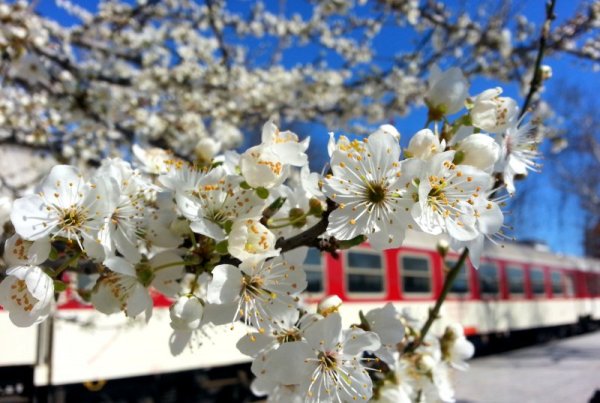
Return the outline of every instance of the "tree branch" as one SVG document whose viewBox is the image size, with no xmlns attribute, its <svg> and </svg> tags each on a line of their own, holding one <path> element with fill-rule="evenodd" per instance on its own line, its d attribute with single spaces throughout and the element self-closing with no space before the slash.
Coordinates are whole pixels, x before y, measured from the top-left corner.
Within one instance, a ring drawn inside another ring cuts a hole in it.
<svg viewBox="0 0 600 403">
<path fill-rule="evenodd" d="M 541 69 L 541 65 L 546 47 L 546 43 L 550 30 L 551 21 L 555 19 L 554 9 L 557 0 L 550 0 L 546 5 L 546 18 L 541 31 L 539 42 L 539 46 L 535 64 L 534 67 L 534 72 L 531 81 L 529 91 L 522 106 L 519 117 L 522 117 L 527 111 L 531 103 L 534 96 L 539 89 L 543 80 Z"/>
<path fill-rule="evenodd" d="M 441 293 L 434 306 L 429 312 L 428 318 L 422 327 L 417 338 L 413 342 L 409 344 L 405 350 L 405 353 L 409 353 L 413 352 L 422 344 L 434 321 L 438 318 L 440 309 L 448 294 L 451 288 L 453 283 L 465 262 L 468 255 L 468 248 L 465 248 L 461 254 L 459 259 L 446 275 Z"/>
<path fill-rule="evenodd" d="M 229 70 L 231 67 L 231 56 L 228 48 L 225 42 L 223 33 L 222 28 L 218 26 L 215 17 L 216 11 L 215 9 L 216 5 L 214 0 L 206 0 L 206 4 L 208 8 L 208 14 L 209 24 L 217 40 L 222 57 L 222 61 L 225 67 Z"/>
<path fill-rule="evenodd" d="M 295 249 L 301 246 L 309 246 L 316 247 L 320 249 L 324 249 L 318 238 L 320 236 L 326 231 L 328 224 L 328 218 L 330 214 L 337 206 L 334 202 L 328 199 L 327 202 L 327 208 L 323 213 L 320 221 L 310 228 L 301 233 L 294 236 L 288 239 L 280 238 L 276 244 L 276 248 L 281 248 L 281 253 Z"/>
</svg>

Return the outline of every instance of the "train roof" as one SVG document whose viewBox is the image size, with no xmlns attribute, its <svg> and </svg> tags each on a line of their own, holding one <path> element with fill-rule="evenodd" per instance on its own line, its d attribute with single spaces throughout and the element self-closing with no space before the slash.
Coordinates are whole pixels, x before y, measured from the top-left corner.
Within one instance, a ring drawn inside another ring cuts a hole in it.
<svg viewBox="0 0 600 403">
<path fill-rule="evenodd" d="M 547 247 L 529 243 L 526 244 L 512 241 L 504 241 L 500 243 L 494 243 L 487 241 L 482 257 L 492 258 L 506 260 L 512 260 L 541 265 L 559 268 L 580 270 L 600 273 L 600 259 L 585 257 L 568 256 L 551 252 Z M 430 249 L 434 248 L 440 238 L 429 234 L 408 230 L 403 246 Z"/>
</svg>

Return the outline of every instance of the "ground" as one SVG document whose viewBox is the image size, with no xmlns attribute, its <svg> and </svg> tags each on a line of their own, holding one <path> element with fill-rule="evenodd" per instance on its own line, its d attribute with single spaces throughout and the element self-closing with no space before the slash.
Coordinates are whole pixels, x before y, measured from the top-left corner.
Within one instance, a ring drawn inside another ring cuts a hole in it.
<svg viewBox="0 0 600 403">
<path fill-rule="evenodd" d="M 541 345 L 515 350 L 507 353 L 473 359 L 470 370 L 465 373 L 457 373 L 455 381 L 457 403 L 463 403 L 510 403 L 514 402 L 525 403 L 568 403 L 589 402 L 598 390 L 597 398 L 600 403 L 600 332 L 595 332 L 590 334 L 554 341 Z"/>
</svg>

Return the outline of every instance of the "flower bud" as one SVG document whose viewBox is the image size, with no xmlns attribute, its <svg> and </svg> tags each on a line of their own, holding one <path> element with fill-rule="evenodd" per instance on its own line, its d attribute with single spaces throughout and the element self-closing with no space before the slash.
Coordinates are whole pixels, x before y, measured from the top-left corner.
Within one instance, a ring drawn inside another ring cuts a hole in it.
<svg viewBox="0 0 600 403">
<path fill-rule="evenodd" d="M 424 129 L 417 132 L 410 140 L 408 147 L 405 151 L 405 154 L 415 158 L 426 159 L 430 158 L 431 156 L 443 151 L 438 137 L 429 129 Z"/>
<path fill-rule="evenodd" d="M 462 159 L 460 163 L 464 165 L 470 165 L 488 172 L 493 168 L 500 155 L 500 150 L 499 146 L 495 140 L 489 136 L 481 133 L 477 133 L 469 136 L 459 143 L 458 147 L 458 151 L 462 152 Z"/>
<path fill-rule="evenodd" d="M 289 210 L 288 217 L 293 227 L 300 228 L 307 224 L 307 220 L 304 212 L 305 211 L 300 208 L 292 208 Z"/>
<path fill-rule="evenodd" d="M 553 74 L 552 68 L 548 65 L 542 65 L 540 68 L 541 75 L 543 80 L 546 80 L 551 78 Z"/>
<path fill-rule="evenodd" d="M 199 140 L 194 150 L 196 157 L 203 162 L 206 163 L 210 162 L 216 154 L 220 151 L 221 147 L 221 143 L 209 137 L 206 137 Z"/>
<path fill-rule="evenodd" d="M 312 216 L 320 217 L 322 214 L 324 210 L 323 205 L 321 201 L 315 198 L 311 198 L 310 200 L 309 198 L 309 214 L 314 215 Z"/>
<path fill-rule="evenodd" d="M 446 256 L 449 250 L 450 245 L 449 244 L 445 239 L 440 239 L 437 243 L 436 248 L 438 252 L 441 256 L 443 258 Z"/>
<path fill-rule="evenodd" d="M 434 66 L 431 72 L 429 82 L 429 89 L 425 97 L 426 102 L 429 108 L 429 116 L 430 120 L 441 120 L 443 116 L 453 114 L 461 110 L 468 95 L 468 90 L 469 84 L 459 68 L 452 68 L 442 73 L 438 66 Z"/>
<path fill-rule="evenodd" d="M 341 306 L 343 302 L 339 296 L 335 295 L 331 295 L 326 297 L 320 301 L 317 308 L 317 312 L 323 316 L 327 316 L 333 313 L 338 312 L 339 307 Z"/>
</svg>

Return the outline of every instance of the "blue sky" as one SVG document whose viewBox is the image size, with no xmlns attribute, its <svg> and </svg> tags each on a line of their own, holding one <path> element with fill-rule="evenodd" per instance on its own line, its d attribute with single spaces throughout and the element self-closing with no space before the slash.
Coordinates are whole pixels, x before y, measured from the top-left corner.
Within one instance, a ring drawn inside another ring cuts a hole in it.
<svg viewBox="0 0 600 403">
<path fill-rule="evenodd" d="M 534 239 L 547 242 L 554 251 L 569 254 L 581 255 L 583 251 L 582 247 L 584 216 L 580 213 L 576 198 L 565 198 L 556 188 L 555 172 L 545 159 L 546 164 L 541 173 L 531 174 L 527 180 L 517 183 L 517 191 L 523 193 L 525 201 L 518 207 L 509 209 L 512 223 L 515 229 L 512 233 L 517 239 Z M 597 73 L 593 73 L 589 65 L 582 67 L 578 61 L 568 57 L 549 57 L 544 62 L 553 68 L 553 79 L 548 82 L 546 94 L 557 93 L 555 85 L 563 80 L 572 84 L 580 85 L 591 93 L 597 93 L 600 87 Z M 411 135 L 422 128 L 426 117 L 425 107 L 417 107 L 406 117 L 396 116 L 389 119 L 396 125 L 403 135 L 403 144 L 407 143 Z M 78 21 L 54 5 L 54 0 L 40 0 L 37 9 L 41 14 L 52 17 L 64 25 L 72 25 Z M 516 86 L 485 79 L 476 79 L 471 82 L 471 93 L 475 94 L 485 89 L 499 85 L 503 87 L 506 95 L 522 100 L 522 96 Z M 398 46 L 409 49 L 414 39 L 405 28 L 390 28 L 385 38 L 378 40 L 375 45 L 378 52 L 388 45 L 389 38 L 403 41 Z M 544 2 L 537 0 L 518 3 L 524 14 L 537 23 L 541 22 L 545 16 Z M 558 0 L 556 9 L 557 19 L 555 23 L 559 23 L 567 17 L 572 15 L 581 2 L 576 1 Z M 315 126 L 307 126 L 313 137 L 312 150 L 322 150 L 327 137 L 326 132 L 337 128 L 326 128 Z M 307 55 L 314 53 L 309 45 L 302 50 L 285 56 L 285 64 L 289 65 L 306 62 Z M 304 2 L 288 2 L 289 12 L 306 13 L 308 9 Z M 249 8 L 253 3 L 249 1 L 237 1 L 233 7 L 240 10 Z M 450 1 L 454 5 L 475 5 L 479 2 L 467 1 Z M 96 9 L 97 1 L 85 1 L 85 7 L 92 10 Z M 335 65 L 336 60 L 329 58 L 328 63 Z M 324 160 L 316 156 L 316 160 Z M 388 67 L 381 63 L 382 68 Z M 313 166 L 315 170 L 321 169 Z"/>
</svg>

